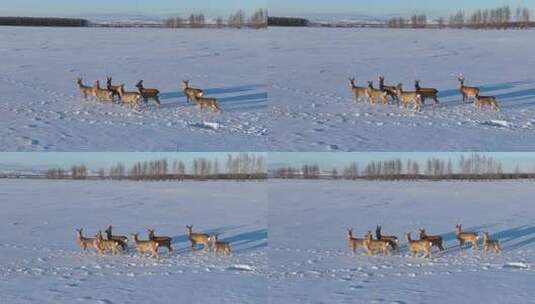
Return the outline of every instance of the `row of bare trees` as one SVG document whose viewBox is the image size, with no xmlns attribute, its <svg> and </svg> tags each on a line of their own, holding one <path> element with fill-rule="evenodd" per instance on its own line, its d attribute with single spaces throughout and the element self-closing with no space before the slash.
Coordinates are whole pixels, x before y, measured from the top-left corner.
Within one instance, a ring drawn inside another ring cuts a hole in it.
<svg viewBox="0 0 535 304">
<path fill-rule="evenodd" d="M 203 13 L 196 14 L 192 14 L 187 18 L 175 17 L 164 20 L 164 26 L 171 28 L 200 28 L 214 26 L 219 28 L 228 27 L 233 27 L 237 28 L 246 27 L 263 28 L 267 27 L 268 14 L 267 9 L 261 8 L 254 11 L 248 19 L 245 11 L 241 10 L 231 14 L 225 19 L 221 17 L 216 18 L 213 23 L 208 23 Z"/>
<path fill-rule="evenodd" d="M 423 28 L 427 27 L 427 16 L 424 14 L 414 14 L 409 18 L 397 17 L 387 20 L 387 27 L 394 28 Z"/>
<path fill-rule="evenodd" d="M 527 8 L 517 7 L 514 12 L 509 6 L 497 7 L 499 8 L 479 10 L 467 15 L 464 11 L 460 11 L 449 17 L 449 25 L 453 27 L 462 28 L 462 27 L 483 28 L 494 28 L 498 29 L 515 28 L 526 28 L 530 26 L 531 17 L 530 16 L 530 10 Z"/>
<path fill-rule="evenodd" d="M 46 177 L 49 179 L 61 179 L 68 178 L 80 180 L 85 179 L 88 177 L 88 170 L 86 166 L 84 165 L 74 165 L 69 169 L 71 170 L 67 170 L 60 168 L 54 168 L 48 169 L 46 173 Z"/>
</svg>

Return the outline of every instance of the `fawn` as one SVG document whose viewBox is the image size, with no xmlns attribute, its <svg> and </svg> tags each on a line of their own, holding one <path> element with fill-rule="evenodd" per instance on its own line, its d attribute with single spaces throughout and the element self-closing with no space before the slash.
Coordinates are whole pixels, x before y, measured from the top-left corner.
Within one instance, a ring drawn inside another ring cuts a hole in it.
<svg viewBox="0 0 535 304">
<path fill-rule="evenodd" d="M 410 232 L 405 234 L 407 242 L 408 242 L 408 248 L 410 252 L 411 252 L 413 257 L 419 252 L 423 252 L 424 256 L 422 257 L 430 258 L 431 256 L 431 252 L 432 242 L 426 239 L 420 240 L 412 240 L 411 238 L 411 234 Z"/>
<path fill-rule="evenodd" d="M 207 252 L 209 248 L 209 236 L 208 234 L 200 233 L 193 233 L 192 230 L 193 225 L 186 225 L 187 231 L 188 240 L 190 240 L 191 244 L 192 251 L 194 251 L 197 244 L 203 244 L 203 252 Z"/>
<path fill-rule="evenodd" d="M 387 102 L 386 95 L 387 97 L 387 92 L 383 91 L 379 89 L 375 89 L 373 86 L 373 82 L 372 81 L 368 81 L 368 87 L 366 90 L 366 95 L 372 105 L 374 105 L 375 101 L 379 99 L 382 103 L 384 106 Z"/>
<path fill-rule="evenodd" d="M 398 247 L 399 242 L 397 237 L 392 235 L 393 236 L 384 235 L 383 236 L 381 232 L 382 228 L 380 225 L 377 225 L 376 228 L 376 237 L 379 241 L 380 240 L 388 241 L 390 245 L 394 251 L 398 251 L 399 249 L 399 245 Z"/>
<path fill-rule="evenodd" d="M 351 228 L 347 228 L 347 235 L 348 245 L 354 254 L 355 253 L 357 248 L 362 247 L 360 248 L 365 248 L 364 241 L 364 239 L 355 238 L 353 235 L 353 229 Z"/>
<path fill-rule="evenodd" d="M 118 253 L 119 242 L 114 240 L 104 240 L 102 236 L 102 232 L 100 231 L 99 230 L 95 237 L 95 247 L 101 256 L 102 255 L 107 251 L 111 251 L 114 256 Z"/>
<path fill-rule="evenodd" d="M 87 86 L 83 85 L 82 78 L 78 77 L 76 81 L 80 92 L 80 94 L 84 96 L 84 99 L 86 99 L 90 96 L 94 96 L 94 88 L 90 86 Z"/>
<path fill-rule="evenodd" d="M 479 96 L 480 89 L 476 87 L 469 87 L 464 85 L 464 82 L 465 80 L 463 76 L 461 76 L 457 78 L 457 79 L 459 83 L 459 90 L 461 94 L 463 97 L 463 102 L 467 100 L 469 97 L 473 97 L 474 99 L 478 94 Z"/>
<path fill-rule="evenodd" d="M 147 229 L 148 231 L 148 236 L 149 240 L 152 240 L 157 242 L 160 248 L 161 246 L 166 247 L 168 251 L 168 253 L 171 253 L 173 250 L 171 246 L 172 242 L 172 238 L 167 236 L 155 236 L 155 229 Z"/>
<path fill-rule="evenodd" d="M 477 251 L 478 247 L 478 243 L 477 243 L 479 238 L 478 234 L 474 232 L 463 232 L 462 229 L 462 224 L 457 224 L 456 227 L 456 238 L 459 240 L 461 249 L 465 242 L 470 242 L 472 245 L 472 249 Z"/>
<path fill-rule="evenodd" d="M 77 241 L 82 251 L 84 252 L 89 248 L 93 248 L 97 249 L 95 246 L 95 238 L 88 238 L 83 236 L 83 228 L 79 228 L 81 229 L 75 229 L 77 233 Z"/>
<path fill-rule="evenodd" d="M 475 97 L 474 106 L 478 107 L 479 109 L 483 109 L 484 105 L 489 107 L 493 110 L 495 111 L 499 111 L 500 109 L 499 107 L 495 96 L 484 96 L 476 95 Z"/>
<path fill-rule="evenodd" d="M 118 88 L 117 90 L 122 103 L 125 104 L 129 104 L 138 105 L 141 98 L 141 97 L 140 93 L 136 92 L 128 92 L 124 90 L 124 84 L 121 84 Z"/>
<path fill-rule="evenodd" d="M 419 234 L 420 240 L 427 240 L 431 242 L 433 246 L 434 246 L 438 247 L 440 251 L 444 251 L 443 242 L 443 240 L 441 236 L 439 235 L 428 235 L 426 234 L 426 230 L 422 228 L 419 229 Z"/>
<path fill-rule="evenodd" d="M 204 107 L 213 109 L 213 110 L 218 112 L 222 112 L 218 105 L 217 100 L 216 98 L 203 97 L 201 96 L 195 95 L 194 98 L 195 101 L 199 107 L 199 110 L 202 111 Z"/>
<path fill-rule="evenodd" d="M 143 80 L 140 80 L 136 85 L 136 87 L 143 98 L 144 102 L 148 102 L 149 99 L 153 100 L 156 104 L 156 107 L 159 108 L 160 106 L 159 93 L 160 93 L 158 89 L 150 88 L 145 88 L 143 85 Z"/>
<path fill-rule="evenodd" d="M 113 240 L 118 242 L 124 252 L 125 251 L 128 249 L 127 241 L 128 243 L 128 237 L 123 235 L 113 235 L 112 232 L 112 227 L 110 224 L 105 231 L 107 238 L 107 240 Z"/>
<path fill-rule="evenodd" d="M 361 87 L 357 86 L 355 82 L 355 78 L 349 78 L 349 80 L 350 84 L 349 84 L 353 98 L 354 103 L 358 102 L 362 97 L 367 98 L 367 88 L 365 87 Z"/>
<path fill-rule="evenodd" d="M 364 245 L 367 251 L 368 255 L 370 255 L 370 256 L 375 252 L 380 252 L 384 254 L 385 255 L 389 255 L 389 250 L 390 244 L 388 241 L 380 240 L 373 240 L 371 231 L 368 231 L 364 238 Z"/>
<path fill-rule="evenodd" d="M 433 99 L 434 103 L 434 108 L 439 102 L 437 95 L 438 97 L 438 90 L 434 88 L 424 88 L 420 87 L 420 81 L 416 79 L 415 84 L 415 89 L 417 93 L 419 93 L 422 99 L 422 103 L 425 103 L 426 98 L 430 98 Z"/>
<path fill-rule="evenodd" d="M 146 253 L 150 253 L 151 257 L 159 259 L 158 250 L 159 245 L 156 241 L 150 240 L 139 240 L 138 237 L 139 233 L 133 233 L 132 235 L 135 243 L 137 252 L 142 256 Z"/>
<path fill-rule="evenodd" d="M 209 241 L 210 241 L 212 245 L 212 249 L 215 253 L 216 255 L 221 251 L 222 251 L 224 255 L 230 255 L 231 251 L 230 245 L 229 242 L 221 241 L 218 240 L 218 234 L 216 234 L 209 237 Z"/>
<path fill-rule="evenodd" d="M 483 232 L 483 250 L 484 254 L 487 254 L 488 250 L 493 251 L 496 253 L 501 253 L 502 250 L 499 243 L 499 240 L 497 240 L 489 239 L 489 235 L 488 232 Z"/>
<path fill-rule="evenodd" d="M 421 95 L 417 92 L 415 91 L 411 92 L 407 92 L 403 91 L 402 87 L 402 83 L 399 83 L 396 88 L 396 91 L 404 109 L 407 110 L 407 108 L 408 104 L 412 103 L 413 105 L 413 110 L 414 112 L 419 111 L 417 112 L 421 111 L 422 106 Z"/>
<path fill-rule="evenodd" d="M 190 87 L 189 84 L 189 80 L 182 80 L 181 85 L 183 89 L 185 96 L 186 94 L 187 103 L 191 102 L 189 101 L 194 101 L 196 96 L 198 96 L 202 97 L 204 93 L 203 94 L 203 90 L 196 88 Z"/>
</svg>

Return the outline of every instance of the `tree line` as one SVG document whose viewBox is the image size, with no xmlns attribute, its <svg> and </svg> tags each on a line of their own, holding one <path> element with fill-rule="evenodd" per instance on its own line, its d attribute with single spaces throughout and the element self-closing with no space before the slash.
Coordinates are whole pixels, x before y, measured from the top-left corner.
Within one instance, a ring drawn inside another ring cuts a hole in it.
<svg viewBox="0 0 535 304">
<path fill-rule="evenodd" d="M 267 27 L 268 14 L 267 9 L 259 8 L 252 13 L 248 18 L 244 10 L 240 10 L 231 14 L 225 19 L 222 17 L 218 17 L 210 24 L 202 13 L 196 14 L 192 14 L 185 18 L 179 16 L 170 18 L 164 20 L 164 26 L 170 28 L 194 28 L 215 27 L 219 28 L 230 27 L 239 28 L 244 27 L 263 28 Z"/>
</svg>

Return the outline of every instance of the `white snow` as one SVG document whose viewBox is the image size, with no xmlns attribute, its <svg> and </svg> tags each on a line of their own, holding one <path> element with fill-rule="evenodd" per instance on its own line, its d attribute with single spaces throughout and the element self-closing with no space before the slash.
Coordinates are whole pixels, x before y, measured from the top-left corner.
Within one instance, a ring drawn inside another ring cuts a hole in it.
<svg viewBox="0 0 535 304">
<path fill-rule="evenodd" d="M 15 180 L 0 180 L 0 267 L 0 291 L 3 303 L 235 303 L 267 303 L 267 215 L 266 183 L 210 182 L 94 182 Z M 134 252 L 131 241 L 129 254 L 98 256 L 95 252 L 81 253 L 75 239 L 75 228 L 82 227 L 88 236 L 112 223 L 116 234 L 139 232 L 142 239 L 146 238 L 146 227 L 156 229 L 156 233 L 173 237 L 174 254 L 168 256 L 165 249 L 160 249 L 161 260 L 140 257 Z M 221 234 L 220 239 L 231 242 L 232 255 L 228 257 L 206 254 L 199 250 L 192 253 L 185 232 L 186 224 L 194 224 L 193 230 Z"/>
<path fill-rule="evenodd" d="M 272 120 L 269 124 L 271 151 L 328 151 L 335 145 L 339 151 L 457 151 L 462 150 L 497 151 L 529 151 L 535 149 L 535 77 L 533 73 L 535 59 L 532 55 L 534 31 L 416 30 L 313 28 L 269 28 L 268 74 L 270 103 Z M 366 86 L 366 81 L 373 80 L 377 88 L 379 75 L 385 75 L 385 84 L 392 85 L 402 82 L 406 91 L 414 89 L 414 80 L 420 80 L 423 87 L 436 87 L 439 91 L 440 104 L 434 111 L 429 100 L 421 113 L 405 113 L 391 102 L 388 107 L 372 106 L 364 102 L 353 104 L 347 77 L 356 77 L 357 85 Z M 481 87 L 481 95 L 496 95 L 502 111 L 478 110 L 470 103 L 463 104 L 456 78 L 460 73 L 466 77 L 466 85 Z"/>
<path fill-rule="evenodd" d="M 0 93 L 2 97 L 0 101 L 0 150 L 7 151 L 227 151 L 229 146 L 234 151 L 267 151 L 267 95 L 264 51 L 267 44 L 267 31 L 262 30 L 144 29 L 80 28 L 75 29 L 2 27 L 0 31 Z M 126 90 L 133 90 L 138 80 L 143 79 L 146 87 L 159 88 L 162 107 L 158 112 L 151 102 L 140 111 L 118 105 L 84 100 L 80 95 L 74 79 L 79 76 L 83 77 L 86 85 L 92 85 L 98 78 L 104 85 L 107 75 L 113 76 L 114 83 L 126 83 Z M 216 97 L 223 112 L 218 114 L 206 109 L 201 114 L 193 104 L 187 104 L 180 85 L 181 79 L 189 79 L 192 86 L 204 88 L 206 96 Z M 189 127 L 210 122 L 211 126 L 226 126 L 205 128 Z"/>
<path fill-rule="evenodd" d="M 269 188 L 269 251 L 271 303 L 511 303 L 532 303 L 535 296 L 533 288 L 535 274 L 531 266 L 535 260 L 535 220 L 533 216 L 533 182 L 416 182 L 272 181 Z M 351 225 L 359 238 L 368 230 L 374 232 L 377 224 L 382 224 L 384 234 L 393 234 L 400 237 L 401 252 L 387 256 L 369 256 L 361 249 L 354 255 L 347 249 L 346 228 Z M 490 253 L 485 256 L 468 248 L 460 250 L 454 232 L 456 223 L 462 223 L 465 230 L 480 232 L 488 231 L 492 239 L 499 239 L 503 250 L 501 255 Z M 434 248 L 431 259 L 413 258 L 408 254 L 403 233 L 411 231 L 414 238 L 419 227 L 425 227 L 429 234 L 441 234 L 446 250 L 441 254 Z"/>
</svg>

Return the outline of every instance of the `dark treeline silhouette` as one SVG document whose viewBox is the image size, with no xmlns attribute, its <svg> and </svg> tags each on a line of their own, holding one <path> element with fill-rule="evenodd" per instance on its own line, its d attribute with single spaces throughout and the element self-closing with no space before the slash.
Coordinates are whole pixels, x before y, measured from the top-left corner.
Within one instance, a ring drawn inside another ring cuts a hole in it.
<svg viewBox="0 0 535 304">
<path fill-rule="evenodd" d="M 185 18 L 179 16 L 166 19 L 163 23 L 165 27 L 172 28 L 198 28 L 213 27 L 222 28 L 227 27 L 240 28 L 244 27 L 257 28 L 263 28 L 267 27 L 267 18 L 268 16 L 267 9 L 260 8 L 253 12 L 248 18 L 243 10 L 241 10 L 229 15 L 225 20 L 223 17 L 217 17 L 213 23 L 208 23 L 203 13 L 195 14 L 191 14 L 189 17 Z"/>
<path fill-rule="evenodd" d="M 328 172 L 322 172 L 317 164 L 306 164 L 300 168 L 290 167 L 279 168 L 271 172 L 271 177 L 276 178 L 303 179 L 336 179 L 355 180 L 359 179 L 378 180 L 475 180 L 498 179 L 531 179 L 535 178 L 535 169 L 531 172 L 521 172 L 517 166 L 513 172 L 504 172 L 502 168 L 502 163 L 489 156 L 477 154 L 467 156 L 461 155 L 456 163 L 450 159 L 430 158 L 423 162 L 414 161 L 409 159 L 404 162 L 400 159 L 396 159 L 379 161 L 371 161 L 365 164 L 361 167 L 357 162 L 350 163 L 339 170 L 337 167 Z"/>
<path fill-rule="evenodd" d="M 282 17 L 268 17 L 268 26 L 301 26 L 301 27 L 309 25 L 309 21 L 306 19 L 302 18 Z"/>
<path fill-rule="evenodd" d="M 0 25 L 9 26 L 45 26 L 68 27 L 85 27 L 89 26 L 89 21 L 84 19 L 64 18 L 35 17 L 0 17 Z"/>
</svg>

